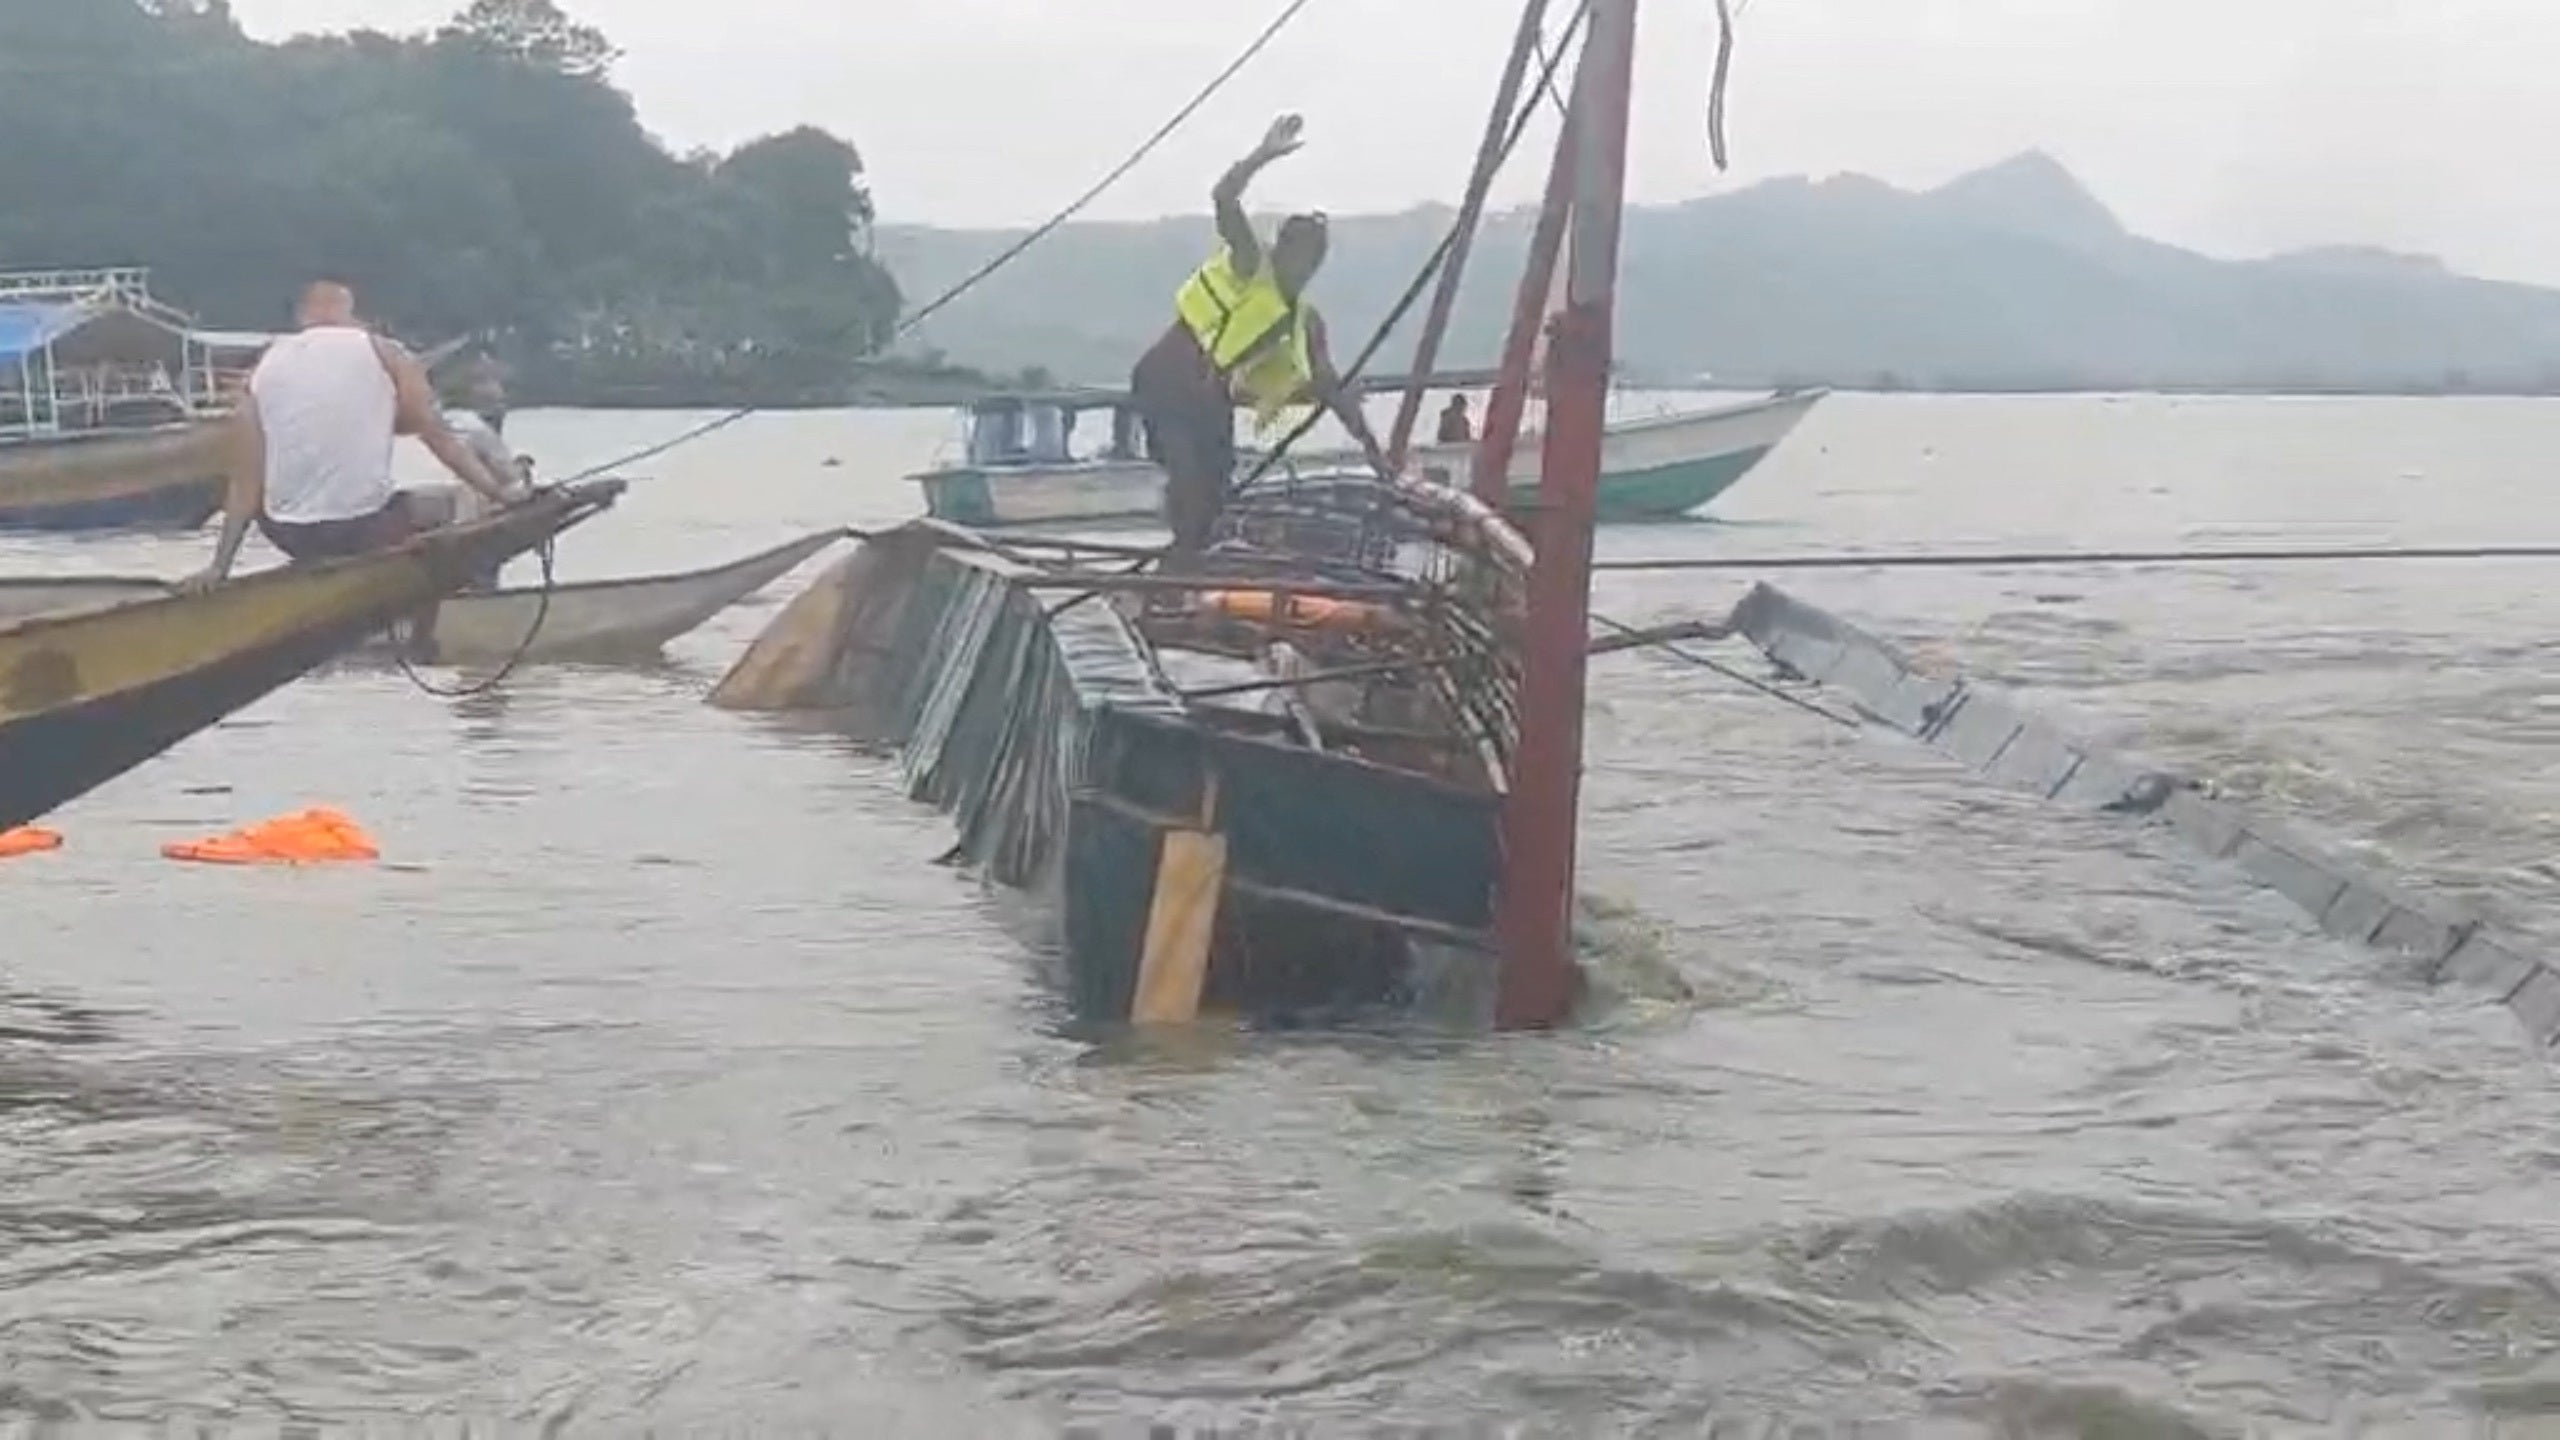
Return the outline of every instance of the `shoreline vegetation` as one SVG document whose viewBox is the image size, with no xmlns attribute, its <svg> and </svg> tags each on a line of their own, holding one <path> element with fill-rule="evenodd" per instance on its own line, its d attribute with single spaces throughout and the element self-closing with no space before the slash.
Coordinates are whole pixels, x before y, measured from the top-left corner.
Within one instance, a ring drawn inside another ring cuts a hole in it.
<svg viewBox="0 0 2560 1440">
<path fill-rule="evenodd" d="M 910 338 L 900 318 L 1021 235 L 880 222 L 855 144 L 805 125 L 720 152 L 672 152 L 649 133 L 614 78 L 614 43 L 549 0 L 472 0 L 435 30 L 254 39 L 220 0 L 84 0 L 0 9 L 0 269 L 146 265 L 160 292 L 211 328 L 264 331 L 286 325 L 291 297 L 312 277 L 342 278 L 394 333 L 437 340 L 462 334 L 500 361 L 518 404 L 614 409 L 927 407 L 1073 382 L 1114 389 L 1164 322 L 1171 289 L 1211 242 L 1206 218 L 1070 223 Z M 1916 194 L 1859 176 L 1777 181 L 1628 215 L 1623 345 L 1629 389 L 1738 392 L 1824 387 L 1851 393 L 2560 397 L 2560 291 L 2466 278 L 2427 258 L 2345 248 L 2227 262 L 2133 235 L 2057 162 L 2033 153 Z M 1341 328 L 1366 332 L 1447 225 L 1445 206 L 1338 218 L 1322 295 Z M 1450 335 L 1451 363 L 1498 349 L 1527 215 L 1490 215 Z"/>
</svg>

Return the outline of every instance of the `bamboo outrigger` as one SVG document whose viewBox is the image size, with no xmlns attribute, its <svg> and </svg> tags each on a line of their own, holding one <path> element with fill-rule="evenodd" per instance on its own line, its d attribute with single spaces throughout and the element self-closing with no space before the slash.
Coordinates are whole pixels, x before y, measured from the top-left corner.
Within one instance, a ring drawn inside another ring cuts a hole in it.
<svg viewBox="0 0 2560 1440">
<path fill-rule="evenodd" d="M 228 582 L 205 594 L 147 599 L 106 608 L 31 618 L 0 627 L 0 831 L 24 823 L 116 777 L 325 662 L 459 586 L 478 566 L 528 550 L 610 506 L 622 488 L 619 482 L 600 482 L 553 491 L 474 524 L 434 531 L 393 550 L 315 565 L 282 567 Z"/>
<path fill-rule="evenodd" d="M 846 530 L 817 531 L 718 566 L 678 573 L 521 587 L 455 595 L 441 605 L 427 655 L 410 658 L 455 665 L 647 659 L 661 654 L 664 646 L 774 582 L 846 537 Z M 0 624 L 36 616 L 105 608 L 170 595 L 169 581 L 137 576 L 0 577 Z"/>
</svg>

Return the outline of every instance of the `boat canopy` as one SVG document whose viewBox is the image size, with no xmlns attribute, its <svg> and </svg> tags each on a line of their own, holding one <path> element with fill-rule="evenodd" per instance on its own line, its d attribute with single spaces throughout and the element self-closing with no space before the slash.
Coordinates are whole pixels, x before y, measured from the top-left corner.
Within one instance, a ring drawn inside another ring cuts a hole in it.
<svg viewBox="0 0 2560 1440">
<path fill-rule="evenodd" d="M 0 303 L 0 360 L 16 361 L 43 348 L 79 325 L 84 313 L 80 307 L 66 304 Z"/>
<path fill-rule="evenodd" d="M 218 396 L 211 347 L 194 331 L 190 317 L 150 296 L 147 271 L 136 269 L 0 272 L 0 439 L 164 423 L 189 417 Z"/>
</svg>

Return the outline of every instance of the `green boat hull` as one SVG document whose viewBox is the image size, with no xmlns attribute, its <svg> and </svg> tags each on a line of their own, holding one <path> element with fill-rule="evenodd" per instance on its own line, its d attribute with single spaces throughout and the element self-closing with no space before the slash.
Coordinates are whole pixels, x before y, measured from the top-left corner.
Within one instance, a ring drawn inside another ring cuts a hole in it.
<svg viewBox="0 0 2560 1440">
<path fill-rule="evenodd" d="M 1596 518 L 1603 523 L 1679 519 L 1710 503 L 1741 480 L 1772 451 L 1769 447 L 1731 452 L 1647 469 L 1603 473 L 1598 486 Z M 1531 486 L 1528 492 L 1533 504 L 1538 490 Z"/>
</svg>

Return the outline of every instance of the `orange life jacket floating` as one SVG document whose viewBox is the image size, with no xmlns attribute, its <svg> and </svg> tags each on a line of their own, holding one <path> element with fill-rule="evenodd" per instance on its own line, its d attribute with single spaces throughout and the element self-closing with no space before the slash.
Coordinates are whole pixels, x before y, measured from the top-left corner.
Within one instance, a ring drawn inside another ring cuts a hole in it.
<svg viewBox="0 0 2560 1440">
<path fill-rule="evenodd" d="M 372 840 L 350 817 L 330 807 L 317 807 L 248 826 L 227 834 L 191 842 L 173 842 L 162 847 L 163 857 L 184 862 L 237 865 L 323 863 L 376 860 L 381 854 Z"/>
<path fill-rule="evenodd" d="M 22 826 L 0 832 L 0 860 L 61 849 L 64 842 L 60 833 L 32 826 Z"/>
</svg>

